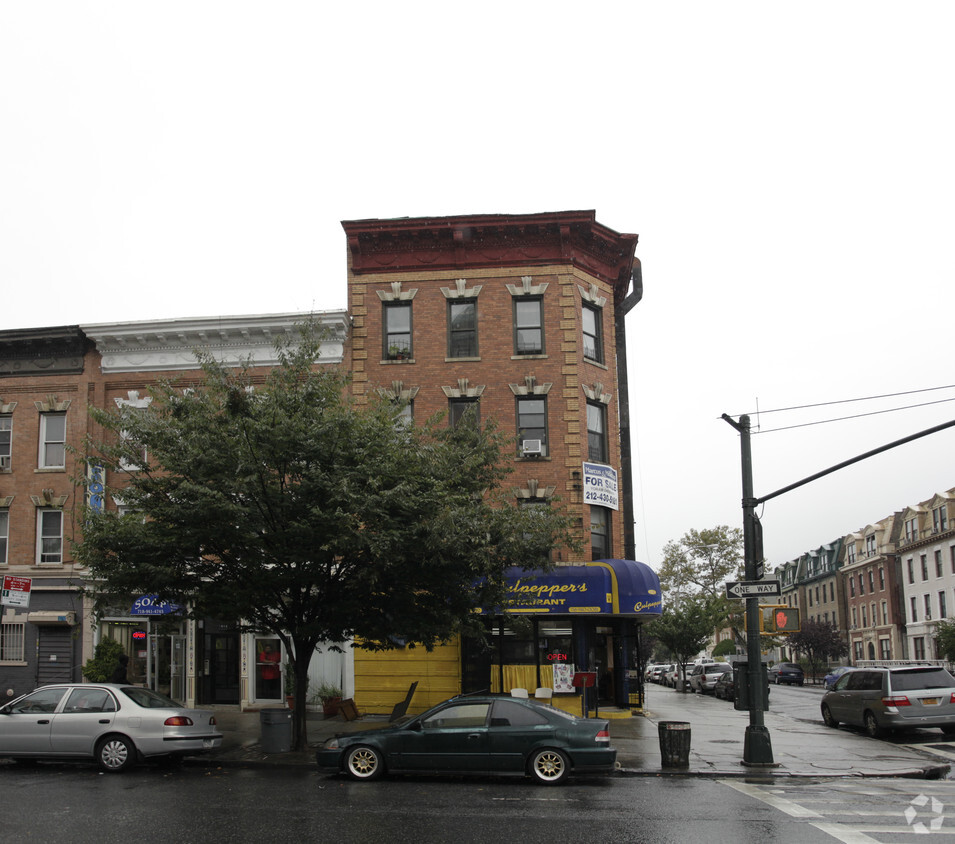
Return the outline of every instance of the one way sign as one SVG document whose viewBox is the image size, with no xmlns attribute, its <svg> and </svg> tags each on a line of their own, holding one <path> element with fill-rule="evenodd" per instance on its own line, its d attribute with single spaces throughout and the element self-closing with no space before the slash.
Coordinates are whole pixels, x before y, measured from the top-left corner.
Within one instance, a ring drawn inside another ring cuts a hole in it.
<svg viewBox="0 0 955 844">
<path fill-rule="evenodd" d="M 749 597 L 772 596 L 781 596 L 780 580 L 763 580 L 760 581 L 725 582 L 726 594 L 728 598 L 740 599 Z"/>
</svg>

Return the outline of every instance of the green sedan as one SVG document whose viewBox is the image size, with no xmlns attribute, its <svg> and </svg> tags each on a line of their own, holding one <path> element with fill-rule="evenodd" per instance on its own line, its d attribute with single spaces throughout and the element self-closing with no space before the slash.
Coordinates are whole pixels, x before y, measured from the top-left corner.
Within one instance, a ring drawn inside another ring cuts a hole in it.
<svg viewBox="0 0 955 844">
<path fill-rule="evenodd" d="M 529 776 L 541 784 L 559 784 L 572 774 L 613 772 L 617 751 L 610 746 L 609 721 L 579 718 L 551 706 L 515 697 L 473 696 L 450 699 L 421 714 L 386 727 L 332 737 L 315 753 L 319 770 L 336 773 L 343 771 L 361 782 L 376 779 L 384 773 L 445 773 Z"/>
</svg>

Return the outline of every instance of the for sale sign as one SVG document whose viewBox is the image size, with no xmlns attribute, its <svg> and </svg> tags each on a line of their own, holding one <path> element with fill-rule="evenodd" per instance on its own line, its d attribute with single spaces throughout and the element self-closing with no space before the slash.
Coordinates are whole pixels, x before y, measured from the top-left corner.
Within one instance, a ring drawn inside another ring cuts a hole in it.
<svg viewBox="0 0 955 844">
<path fill-rule="evenodd" d="M 4 575 L 3 579 L 2 592 L 0 592 L 0 605 L 23 607 L 29 607 L 32 582 L 31 578 Z"/>
</svg>

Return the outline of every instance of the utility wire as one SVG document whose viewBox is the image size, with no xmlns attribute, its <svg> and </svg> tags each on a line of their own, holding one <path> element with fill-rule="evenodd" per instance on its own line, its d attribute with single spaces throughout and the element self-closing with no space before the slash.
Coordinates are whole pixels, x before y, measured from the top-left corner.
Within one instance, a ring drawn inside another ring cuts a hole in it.
<svg viewBox="0 0 955 844">
<path fill-rule="evenodd" d="M 804 423 L 762 430 L 754 431 L 751 433 L 758 434 L 783 431 L 792 429 L 836 422 L 893 412 L 901 410 L 911 409 L 949 402 L 955 401 L 955 398 L 950 398 L 937 401 L 892 408 L 830 419 Z M 832 402 L 835 404 L 840 402 Z"/>
<path fill-rule="evenodd" d="M 879 395 L 811 404 L 765 410 L 759 409 L 758 404 L 755 415 L 806 409 L 849 403 L 874 400 L 895 397 L 955 388 L 955 385 L 944 386 Z M 753 411 L 746 414 L 731 414 L 737 417 L 744 415 L 753 415 Z M 912 405 L 916 407 L 921 405 Z"/>
</svg>

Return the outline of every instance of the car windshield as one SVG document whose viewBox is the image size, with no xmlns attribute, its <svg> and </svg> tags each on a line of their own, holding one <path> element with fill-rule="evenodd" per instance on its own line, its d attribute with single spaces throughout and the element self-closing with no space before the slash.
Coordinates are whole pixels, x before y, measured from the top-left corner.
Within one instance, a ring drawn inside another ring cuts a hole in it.
<svg viewBox="0 0 955 844">
<path fill-rule="evenodd" d="M 923 689 L 946 688 L 955 687 L 955 678 L 944 669 L 940 668 L 927 668 L 915 670 L 890 672 L 892 689 L 899 691 L 911 691 Z"/>
<path fill-rule="evenodd" d="M 145 708 L 174 708 L 178 709 L 183 708 L 181 704 L 162 694 L 146 688 L 140 687 L 125 687 L 120 690 L 135 703 L 139 706 Z"/>
</svg>

